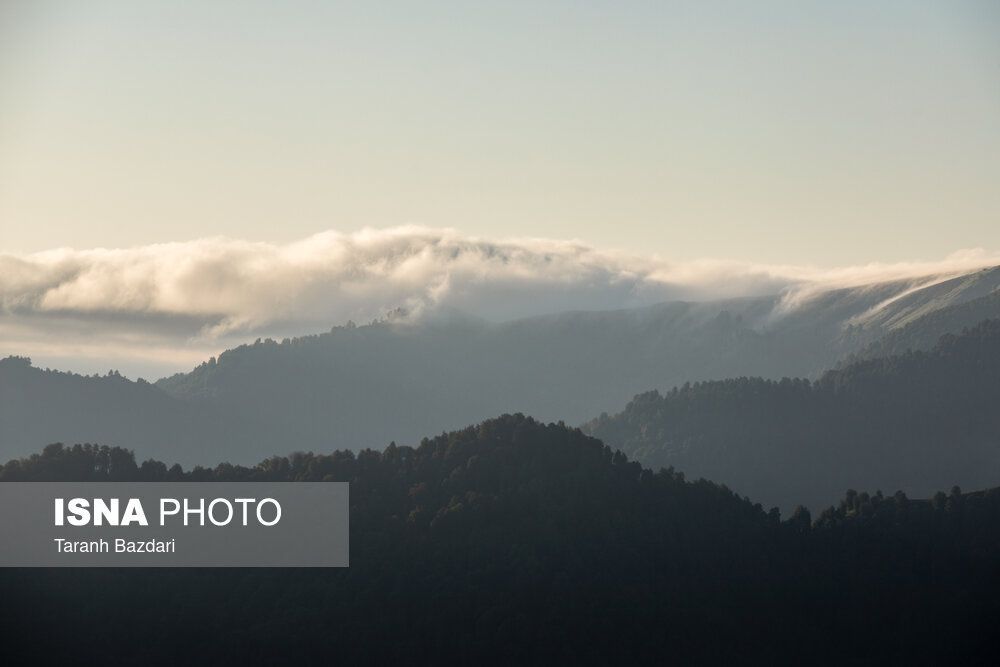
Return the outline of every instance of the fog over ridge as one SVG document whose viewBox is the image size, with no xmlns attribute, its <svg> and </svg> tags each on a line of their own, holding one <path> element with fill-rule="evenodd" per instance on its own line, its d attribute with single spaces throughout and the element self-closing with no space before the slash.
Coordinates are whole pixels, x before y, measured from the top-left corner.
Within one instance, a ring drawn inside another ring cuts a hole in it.
<svg viewBox="0 0 1000 667">
<path fill-rule="evenodd" d="M 1000 254 L 980 249 L 963 250 L 936 261 L 862 265 L 830 269 L 712 259 L 676 262 L 653 256 L 597 248 L 579 241 L 535 238 L 491 239 L 464 235 L 452 229 L 406 226 L 344 233 L 329 230 L 285 245 L 216 237 L 127 248 L 57 249 L 24 255 L 0 254 L 0 353 L 75 358 L 134 355 L 182 365 L 254 335 L 291 335 L 325 329 L 348 320 L 367 321 L 401 307 L 414 319 L 455 309 L 493 322 L 565 310 L 627 308 L 674 300 L 697 300 L 782 294 L 773 317 L 779 317 L 827 289 L 902 279 L 922 285 L 1000 262 Z"/>
</svg>

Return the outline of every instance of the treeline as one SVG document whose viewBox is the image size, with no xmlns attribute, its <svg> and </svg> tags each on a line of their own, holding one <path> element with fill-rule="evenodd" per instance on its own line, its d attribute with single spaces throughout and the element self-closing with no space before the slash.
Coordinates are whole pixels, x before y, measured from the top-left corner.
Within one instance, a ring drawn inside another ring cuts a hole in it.
<svg viewBox="0 0 1000 667">
<path fill-rule="evenodd" d="M 818 509 L 832 502 L 847 486 L 905 490 L 913 495 L 928 495 L 954 484 L 973 489 L 995 485 L 1000 478 L 1000 409 L 1000 320 L 990 320 L 955 335 L 944 335 L 933 349 L 856 362 L 823 375 L 819 380 L 742 378 L 686 384 L 663 394 L 655 391 L 636 396 L 619 415 L 603 415 L 586 426 L 585 430 L 649 467 L 674 466 L 691 474 L 726 483 L 740 492 L 787 509 L 799 502 Z"/>
<path fill-rule="evenodd" d="M 997 646 L 993 625 L 1000 610 L 1000 493 L 942 494 L 929 501 L 853 492 L 814 520 L 801 508 L 786 518 L 714 483 L 688 480 L 672 469 L 652 472 L 577 430 L 509 415 L 407 447 L 274 457 L 252 467 L 223 465 L 186 471 L 151 460 L 138 464 L 128 450 L 90 445 L 54 446 L 0 468 L 1 481 L 81 480 L 346 481 L 351 483 L 351 568 L 326 570 L 5 570 L 0 573 L 5 652 L 11 659 L 72 660 L 99 654 L 106 663 L 246 662 L 291 663 L 404 663 L 459 662 L 538 664 L 678 663 L 801 664 L 876 662 L 923 664 L 976 660 Z"/>
</svg>

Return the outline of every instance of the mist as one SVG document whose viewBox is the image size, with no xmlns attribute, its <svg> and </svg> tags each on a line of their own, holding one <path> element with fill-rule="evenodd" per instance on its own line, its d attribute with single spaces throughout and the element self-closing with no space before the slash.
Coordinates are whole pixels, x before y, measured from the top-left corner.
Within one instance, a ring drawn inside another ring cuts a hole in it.
<svg viewBox="0 0 1000 667">
<path fill-rule="evenodd" d="M 582 241 L 533 238 L 491 239 L 464 235 L 452 229 L 408 226 L 344 233 L 325 231 L 285 245 L 217 237 L 125 248 L 57 249 L 22 255 L 0 253 L 0 354 L 26 354 L 40 363 L 89 373 L 118 367 L 128 374 L 151 376 L 181 370 L 231 345 L 260 336 L 280 337 L 322 331 L 350 320 L 365 322 L 393 313 L 404 322 L 456 312 L 493 322 L 562 311 L 629 308 L 676 300 L 700 301 L 781 293 L 784 297 L 772 317 L 782 317 L 825 290 L 893 280 L 911 281 L 914 288 L 985 266 L 1000 264 L 1000 254 L 982 249 L 962 250 L 938 260 L 828 268 L 712 259 L 676 263 L 655 254 L 643 255 L 595 247 Z"/>
</svg>

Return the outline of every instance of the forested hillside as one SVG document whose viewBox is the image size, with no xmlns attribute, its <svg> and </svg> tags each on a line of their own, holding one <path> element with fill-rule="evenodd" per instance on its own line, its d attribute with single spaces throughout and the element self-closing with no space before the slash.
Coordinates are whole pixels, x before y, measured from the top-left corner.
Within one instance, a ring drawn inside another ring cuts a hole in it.
<svg viewBox="0 0 1000 667">
<path fill-rule="evenodd" d="M 386 321 L 364 326 L 338 327 L 326 334 L 274 341 L 267 340 L 233 349 L 187 373 L 161 380 L 156 385 L 177 398 L 219 408 L 239 419 L 262 419 L 302 446 L 315 448 L 381 446 L 392 440 L 412 443 L 425 434 L 454 428 L 504 411 L 523 412 L 544 419 L 579 423 L 651 387 L 665 388 L 688 381 L 751 375 L 774 378 L 785 376 L 817 376 L 848 353 L 892 330 L 946 306 L 979 297 L 1000 285 L 1000 270 L 994 268 L 924 286 L 920 280 L 883 283 L 819 293 L 789 302 L 782 296 L 699 303 L 676 302 L 634 310 L 565 313 L 496 324 L 456 316 L 413 324 Z M 226 443 L 227 458 L 248 461 L 238 455 L 237 444 Z"/>
<path fill-rule="evenodd" d="M 150 664 L 216 660 L 298 664 L 451 662 L 555 664 L 659 663 L 840 664 L 858 659 L 885 664 L 974 663 L 998 644 L 993 628 L 1000 608 L 1000 492 L 938 495 L 930 502 L 852 492 L 813 523 L 802 510 L 785 520 L 711 482 L 686 482 L 680 473 L 648 471 L 579 431 L 518 416 L 507 416 L 407 447 L 276 457 L 250 468 L 225 465 L 186 472 L 151 460 L 138 465 L 128 451 L 96 446 L 53 447 L 0 468 L 0 480 L 346 481 L 351 483 L 351 567 L 347 569 L 2 570 L 4 657 L 71 661 L 80 654 L 100 655 L 106 663 Z"/>
<path fill-rule="evenodd" d="M 848 362 L 902 354 L 910 350 L 917 351 L 931 349 L 942 336 L 949 333 L 957 333 L 982 321 L 990 319 L 1000 319 L 1000 289 L 982 297 L 931 312 L 901 327 L 892 330 L 881 338 L 866 345 L 858 351 L 848 356 Z"/>
<path fill-rule="evenodd" d="M 506 412 L 522 412 L 543 419 L 578 423 L 625 403 L 638 392 L 696 381 L 739 376 L 817 376 L 846 355 L 902 326 L 939 331 L 941 326 L 920 324 L 943 309 L 990 295 L 1000 282 L 1000 268 L 944 280 L 924 278 L 802 295 L 785 295 L 701 303 L 673 302 L 647 308 L 600 312 L 570 312 L 503 323 L 490 323 L 456 315 L 412 321 L 393 318 L 362 326 L 339 326 L 324 334 L 275 341 L 267 339 L 227 351 L 190 371 L 150 384 L 117 376 L 88 377 L 36 369 L 15 356 L 0 363 L 0 456 L 24 455 L 54 441 L 92 441 L 131 447 L 140 454 L 191 465 L 222 460 L 246 464 L 293 445 L 313 449 L 381 447 L 391 441 L 413 444 L 428 433 L 437 433 Z"/>
<path fill-rule="evenodd" d="M 823 375 L 819 380 L 742 378 L 682 385 L 663 394 L 655 391 L 636 396 L 619 415 L 603 415 L 587 425 L 586 430 L 649 467 L 673 466 L 691 476 L 702 476 L 728 485 L 763 502 L 787 508 L 799 502 L 814 508 L 828 504 L 849 486 L 926 495 L 955 483 L 965 488 L 984 488 L 1000 482 L 1000 321 L 993 319 L 957 335 L 945 335 L 932 350 L 857 362 Z"/>
</svg>

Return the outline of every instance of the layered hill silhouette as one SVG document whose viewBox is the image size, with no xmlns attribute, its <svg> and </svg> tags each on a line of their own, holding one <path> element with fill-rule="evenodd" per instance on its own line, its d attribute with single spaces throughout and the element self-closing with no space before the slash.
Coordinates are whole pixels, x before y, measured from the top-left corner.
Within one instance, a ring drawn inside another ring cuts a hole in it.
<svg viewBox="0 0 1000 667">
<path fill-rule="evenodd" d="M 995 307 L 1000 268 L 952 278 L 924 278 L 809 294 L 800 293 L 705 303 L 674 302 L 641 309 L 600 312 L 572 312 L 496 324 L 454 315 L 411 322 L 388 320 L 362 326 L 337 327 L 325 334 L 276 341 L 266 340 L 232 349 L 192 370 L 149 385 L 114 376 L 98 378 L 43 371 L 27 365 L 22 358 L 0 362 L 0 455 L 23 455 L 51 442 L 87 441 L 126 445 L 143 455 L 190 464 L 222 460 L 247 463 L 291 446 L 322 450 L 417 442 L 418 438 L 506 412 L 523 412 L 544 419 L 579 423 L 624 404 L 635 394 L 653 388 L 665 389 L 691 381 L 741 376 L 815 377 L 841 359 L 895 331 L 913 327 L 936 331 L 953 321 L 924 325 L 937 313 L 966 304 L 979 315 Z"/>
<path fill-rule="evenodd" d="M 963 494 L 957 489 L 923 500 L 852 492 L 813 521 L 801 509 L 785 519 L 718 485 L 666 471 L 654 473 L 579 431 L 514 414 L 422 441 L 419 446 L 272 457 L 253 467 L 224 465 L 187 471 L 152 460 L 137 464 L 130 452 L 119 448 L 57 445 L 0 467 L 0 481 L 80 480 L 85 481 L 345 481 L 351 484 L 351 568 L 343 569 L 2 570 L 3 604 L 0 609 L 7 659 L 71 660 L 82 653 L 100 655 L 108 663 L 244 662 L 309 664 L 334 660 L 347 663 L 656 664 L 839 664 L 864 659 L 880 664 L 979 664 L 996 646 L 1000 545 L 1000 492 Z M 61 642 L 48 641 L 57 628 Z"/>
<path fill-rule="evenodd" d="M 572 312 L 495 324 L 455 316 L 412 325 L 384 322 L 362 327 L 342 327 L 323 335 L 241 346 L 187 373 L 160 380 L 156 385 L 177 398 L 209 404 L 250 419 L 261 415 L 305 446 L 379 446 L 391 440 L 405 442 L 507 411 L 577 424 L 652 387 L 667 388 L 688 381 L 748 375 L 768 377 L 816 376 L 853 350 L 941 308 L 983 296 L 1000 287 L 1000 268 L 919 287 L 925 282 L 902 281 L 802 296 L 790 304 L 788 295 L 703 303 L 675 302 L 642 309 L 601 312 Z"/>
<path fill-rule="evenodd" d="M 210 407 L 174 398 L 148 382 L 128 380 L 114 372 L 102 377 L 81 375 L 35 368 L 27 358 L 10 357 L 0 360 L 0 453 L 5 458 L 30 451 L 33 442 L 88 442 L 135 443 L 135 448 L 145 456 L 158 456 L 170 461 L 195 462 L 205 456 L 238 453 L 240 449 L 250 452 L 266 451 L 282 438 L 265 423 L 228 418 Z"/>
<path fill-rule="evenodd" d="M 856 362 L 823 375 L 819 380 L 743 378 L 688 384 L 663 394 L 654 391 L 636 396 L 621 413 L 588 422 L 586 430 L 649 467 L 669 466 L 728 485 L 763 502 L 787 507 L 800 502 L 815 507 L 825 505 L 850 485 L 926 495 L 943 486 L 957 484 L 967 488 L 988 488 L 1000 479 L 1000 320 L 988 320 L 957 335 L 946 334 L 933 349 Z"/>
</svg>

